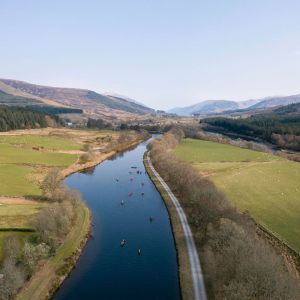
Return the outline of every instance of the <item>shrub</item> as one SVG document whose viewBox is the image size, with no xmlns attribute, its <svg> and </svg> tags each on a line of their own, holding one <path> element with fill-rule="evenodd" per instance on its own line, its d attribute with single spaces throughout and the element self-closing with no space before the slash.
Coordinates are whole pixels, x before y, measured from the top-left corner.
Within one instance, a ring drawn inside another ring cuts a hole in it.
<svg viewBox="0 0 300 300">
<path fill-rule="evenodd" d="M 28 242 L 26 242 L 23 249 L 23 261 L 30 275 L 35 268 L 39 260 L 44 259 L 48 257 L 50 253 L 50 246 L 49 246 L 45 243 L 40 243 L 36 245 Z"/>
<path fill-rule="evenodd" d="M 83 164 L 94 160 L 95 158 L 95 153 L 92 146 L 88 144 L 85 144 L 84 146 L 84 150 L 87 152 L 83 154 L 80 156 L 80 163 Z"/>
</svg>

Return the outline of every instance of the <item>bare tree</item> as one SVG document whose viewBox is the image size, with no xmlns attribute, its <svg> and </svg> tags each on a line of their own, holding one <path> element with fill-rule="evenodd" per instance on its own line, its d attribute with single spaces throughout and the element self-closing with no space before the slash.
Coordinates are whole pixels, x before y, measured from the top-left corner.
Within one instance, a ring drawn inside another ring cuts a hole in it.
<svg viewBox="0 0 300 300">
<path fill-rule="evenodd" d="M 282 259 L 270 246 L 266 241 L 256 236 L 256 225 L 246 214 L 242 214 L 235 210 L 223 194 L 208 180 L 204 178 L 188 164 L 179 160 L 174 154 L 174 149 L 183 136 L 174 130 L 151 142 L 149 146 L 152 163 L 178 196 L 185 211 L 192 229 L 198 249 L 201 253 L 209 298 L 216 299 L 298 299 L 300 294 L 299 283 L 287 270 Z"/>
<path fill-rule="evenodd" d="M 44 179 L 41 185 L 42 190 L 44 195 L 50 199 L 55 200 L 55 193 L 56 193 L 58 189 L 62 188 L 62 177 L 58 168 L 54 168 L 50 170 Z"/>
</svg>

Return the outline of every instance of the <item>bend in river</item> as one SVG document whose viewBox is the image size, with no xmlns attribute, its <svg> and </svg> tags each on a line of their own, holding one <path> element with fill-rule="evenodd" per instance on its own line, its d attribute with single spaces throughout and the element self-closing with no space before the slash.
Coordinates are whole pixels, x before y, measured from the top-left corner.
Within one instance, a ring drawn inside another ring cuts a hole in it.
<svg viewBox="0 0 300 300">
<path fill-rule="evenodd" d="M 178 266 L 175 245 L 168 213 L 163 200 L 146 172 L 143 163 L 143 156 L 148 142 L 144 142 L 135 148 L 104 162 L 88 172 L 73 174 L 65 180 L 70 188 L 78 189 L 82 194 L 93 215 L 93 238 L 89 240 L 75 268 L 54 296 L 54 300 L 79 299 L 149 299 L 180 300 L 180 294 L 178 274 Z M 121 241 L 125 239 L 125 245 L 121 247 Z M 138 252 L 140 248 L 140 256 Z"/>
</svg>

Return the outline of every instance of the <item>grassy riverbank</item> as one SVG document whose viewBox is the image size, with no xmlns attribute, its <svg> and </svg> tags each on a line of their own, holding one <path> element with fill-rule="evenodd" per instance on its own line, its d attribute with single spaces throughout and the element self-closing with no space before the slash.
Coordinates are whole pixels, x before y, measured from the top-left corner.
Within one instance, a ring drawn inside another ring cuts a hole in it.
<svg viewBox="0 0 300 300">
<path fill-rule="evenodd" d="M 89 235 L 91 220 L 91 216 L 87 207 L 83 203 L 77 209 L 77 215 L 75 223 L 67 237 L 54 256 L 52 257 L 43 265 L 39 269 L 26 284 L 17 296 L 16 299 L 23 300 L 36 300 L 47 299 L 52 295 L 72 269 L 80 255 L 81 252 L 88 239 Z"/>
<path fill-rule="evenodd" d="M 113 155 L 117 152 L 133 146 L 141 141 L 141 137 L 132 132 L 127 132 L 124 140 L 124 134 L 119 132 L 86 130 L 56 129 L 24 130 L 0 134 L 0 149 L 7 149 L 0 161 L 0 179 L 2 173 L 4 180 L 4 184 L 0 191 L 0 261 L 5 240 L 7 236 L 14 235 L 19 237 L 23 244 L 31 239 L 34 234 L 31 227 L 35 215 L 44 207 L 51 206 L 51 202 L 43 201 L 40 185 L 45 175 L 54 167 L 59 168 L 63 177 L 78 171 L 95 166 Z M 82 202 L 76 209 L 76 218 L 70 231 L 53 256 L 39 263 L 36 270 L 17 295 L 17 299 L 28 299 L 37 300 L 49 298 L 58 287 L 74 266 L 88 238 L 91 224 L 91 218 L 88 208 Z M 87 143 L 93 150 L 92 158 L 85 162 L 79 159 L 83 154 L 88 153 L 84 150 Z M 10 171 L 9 176 L 4 177 L 8 165 Z M 123 134 L 123 139 L 119 138 Z"/>
<path fill-rule="evenodd" d="M 196 168 L 202 175 L 207 177 L 213 181 L 217 188 L 224 192 L 230 201 L 241 211 L 248 211 L 253 218 L 264 227 L 289 245 L 300 254 L 300 204 L 299 200 L 300 196 L 300 164 L 269 154 L 212 142 L 199 140 L 183 139 L 176 149 L 176 154 L 179 158 L 188 162 Z"/>
<path fill-rule="evenodd" d="M 184 233 L 182 228 L 178 214 L 168 194 L 154 175 L 148 163 L 145 152 L 144 159 L 144 164 L 147 172 L 166 204 L 170 218 L 174 237 L 176 245 L 177 255 L 179 267 L 179 274 L 180 284 L 182 299 L 193 299 L 194 297 L 192 279 L 188 254 Z"/>
</svg>

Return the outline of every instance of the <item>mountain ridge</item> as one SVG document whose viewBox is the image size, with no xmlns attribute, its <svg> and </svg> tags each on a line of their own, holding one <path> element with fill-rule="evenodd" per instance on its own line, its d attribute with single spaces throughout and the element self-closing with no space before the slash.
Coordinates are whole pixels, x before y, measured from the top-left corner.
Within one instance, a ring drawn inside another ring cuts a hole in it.
<svg viewBox="0 0 300 300">
<path fill-rule="evenodd" d="M 287 105 L 300 102 L 300 93 L 295 95 L 287 96 L 277 96 L 267 97 L 260 99 L 251 99 L 242 101 L 226 100 L 205 100 L 196 104 L 184 107 L 177 107 L 166 111 L 169 113 L 174 113 L 182 116 L 203 115 L 207 115 L 211 114 L 237 110 L 242 109 L 254 110 L 259 109 L 263 109 L 270 108 L 278 106 Z"/>
<path fill-rule="evenodd" d="M 54 87 L 43 85 L 38 85 L 19 80 L 7 79 L 0 79 L 0 90 L 6 93 L 10 93 L 22 97 L 35 99 L 42 103 L 55 106 L 61 106 L 82 109 L 92 114 L 102 113 L 109 114 L 118 111 L 132 115 L 141 115 L 153 113 L 154 110 L 145 106 L 120 97 L 116 97 L 98 93 L 88 89 L 58 87 Z"/>
</svg>

